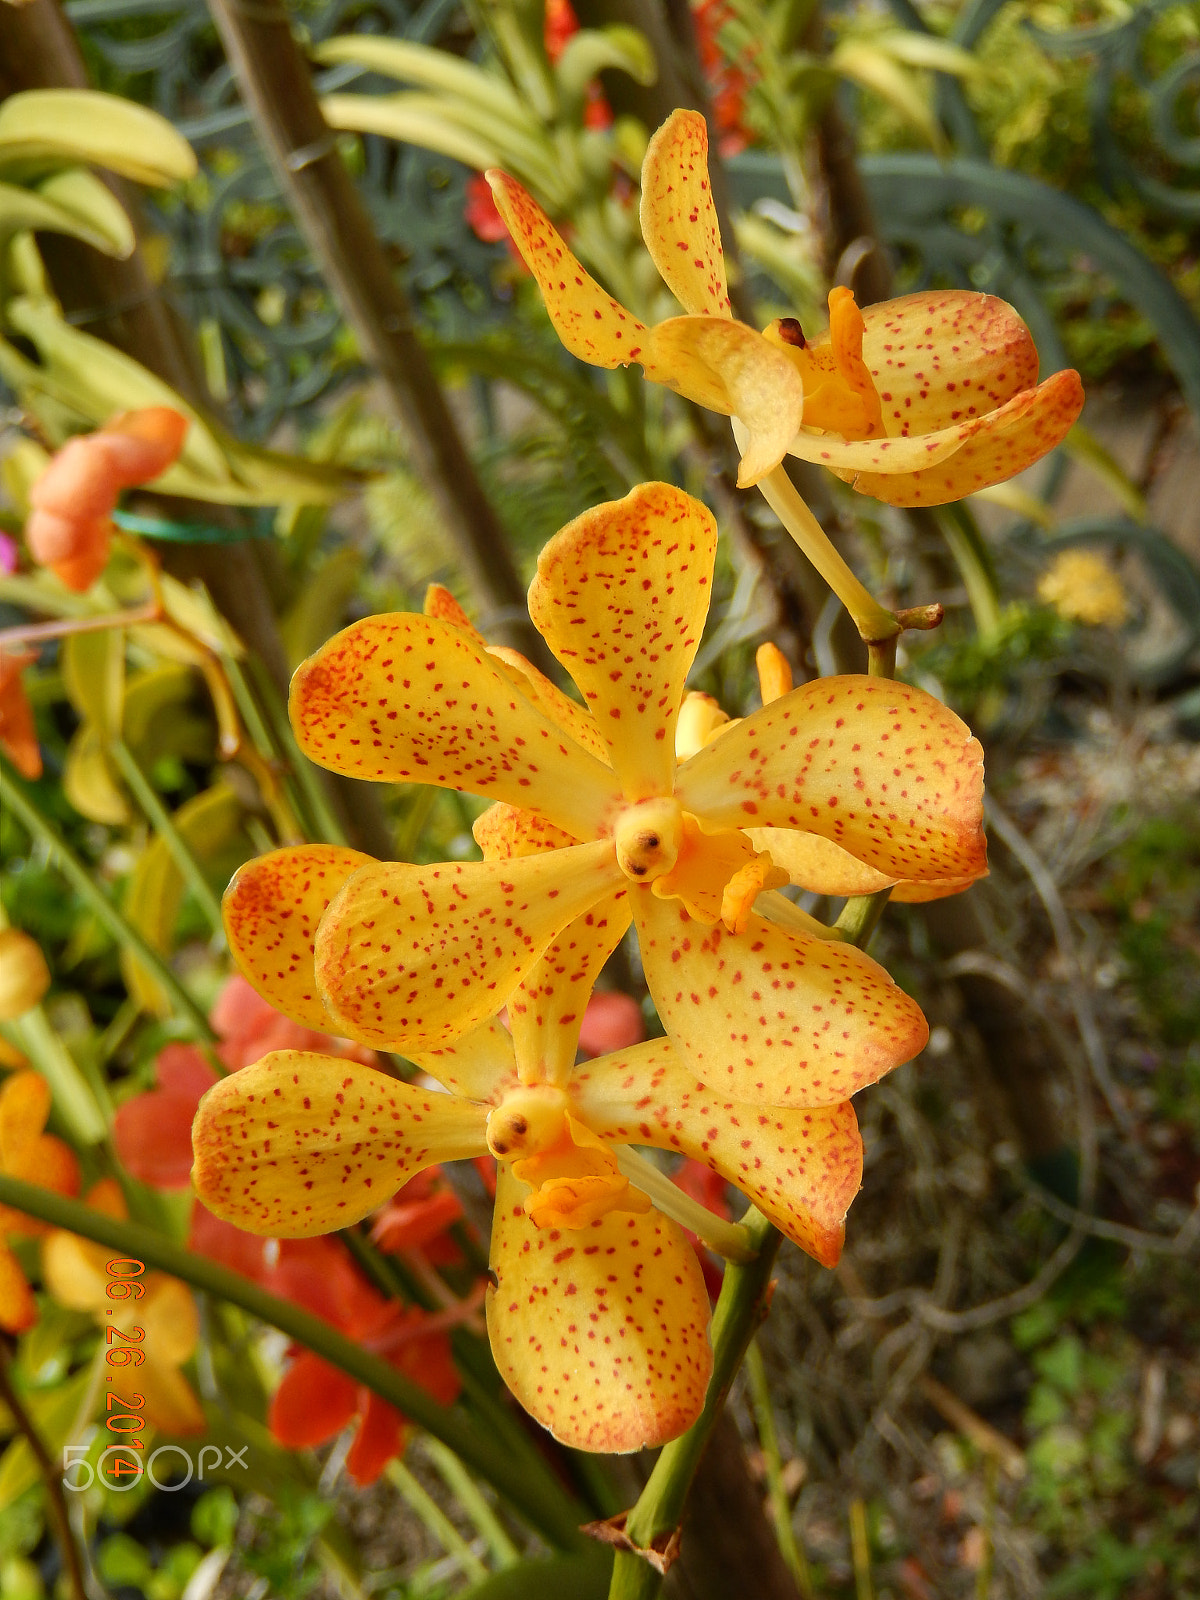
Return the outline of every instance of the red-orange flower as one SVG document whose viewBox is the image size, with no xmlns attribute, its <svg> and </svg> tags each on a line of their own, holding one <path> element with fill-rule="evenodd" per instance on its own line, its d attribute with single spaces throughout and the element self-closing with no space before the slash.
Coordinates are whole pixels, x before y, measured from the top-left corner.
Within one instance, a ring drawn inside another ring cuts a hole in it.
<svg viewBox="0 0 1200 1600">
<path fill-rule="evenodd" d="M 113 527 L 111 516 L 121 490 L 158 478 L 179 456 L 189 425 L 188 419 L 170 407 L 152 407 L 116 415 L 100 431 L 70 439 L 58 452 L 30 491 L 31 513 L 24 532 L 32 558 L 51 569 L 68 588 L 80 592 L 89 588 L 106 566 Z"/>
<path fill-rule="evenodd" d="M 7 653 L 0 647 L 0 746 L 22 775 L 31 780 L 41 777 L 42 765 L 32 710 L 21 680 L 22 670 L 37 659 L 35 653 Z"/>
</svg>

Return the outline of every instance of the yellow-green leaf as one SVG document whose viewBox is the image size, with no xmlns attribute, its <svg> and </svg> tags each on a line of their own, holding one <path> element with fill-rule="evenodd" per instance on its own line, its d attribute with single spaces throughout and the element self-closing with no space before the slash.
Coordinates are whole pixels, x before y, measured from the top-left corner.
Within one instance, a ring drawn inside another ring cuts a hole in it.
<svg viewBox="0 0 1200 1600">
<path fill-rule="evenodd" d="M 94 163 L 151 186 L 165 186 L 194 176 L 198 166 L 190 145 L 165 118 L 150 109 L 116 95 L 81 89 L 40 89 L 13 93 L 0 107 L 0 168 L 49 170 L 64 164 Z"/>
<path fill-rule="evenodd" d="M 115 770 L 107 753 L 106 744 L 95 724 L 85 721 L 78 728 L 70 741 L 65 758 L 62 783 L 65 796 L 79 814 L 95 822 L 110 826 L 119 826 L 131 821 L 131 812 Z"/>
<path fill-rule="evenodd" d="M 60 652 L 60 665 L 68 697 L 81 718 L 94 724 L 102 738 L 110 740 L 121 732 L 124 692 L 125 638 L 123 629 L 112 628 L 69 636 L 63 641 Z"/>
</svg>

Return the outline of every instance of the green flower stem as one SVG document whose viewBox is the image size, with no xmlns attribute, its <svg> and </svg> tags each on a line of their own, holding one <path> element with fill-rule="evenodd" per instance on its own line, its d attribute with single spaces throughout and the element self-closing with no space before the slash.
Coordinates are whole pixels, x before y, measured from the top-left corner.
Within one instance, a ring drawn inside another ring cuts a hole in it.
<svg viewBox="0 0 1200 1600">
<path fill-rule="evenodd" d="M 439 1440 L 427 1435 L 422 1440 L 424 1450 L 446 1485 L 484 1539 L 498 1568 L 502 1569 L 517 1564 L 519 1554 L 495 1513 L 482 1494 L 476 1481 L 453 1452 Z"/>
<path fill-rule="evenodd" d="M 890 886 L 871 894 L 851 897 L 847 900 L 835 925 L 846 941 L 864 950 L 869 942 L 884 912 L 892 891 Z"/>
<path fill-rule="evenodd" d="M 482 1582 L 487 1576 L 487 1570 L 442 1510 L 402 1461 L 396 1459 L 387 1464 L 386 1475 L 401 1497 L 444 1551 L 455 1559 L 464 1575 L 474 1584 Z"/>
<path fill-rule="evenodd" d="M 752 1259 L 755 1252 L 748 1231 L 743 1225 L 726 1221 L 686 1194 L 650 1161 L 629 1147 L 616 1147 L 617 1165 L 624 1176 L 653 1202 L 657 1209 L 697 1235 L 715 1252 L 727 1260 L 744 1263 Z"/>
<path fill-rule="evenodd" d="M 162 956 L 124 915 L 104 891 L 91 873 L 77 857 L 52 823 L 41 813 L 25 785 L 15 774 L 6 758 L 0 757 L 0 803 L 10 806 L 24 827 L 45 846 L 68 881 L 119 945 L 131 949 L 158 980 L 170 998 L 178 1014 L 188 1022 L 196 1038 L 211 1043 L 216 1037 L 199 1005 L 187 992 Z"/>
<path fill-rule="evenodd" d="M 794 1532 L 789 1501 L 782 1479 L 782 1466 L 768 1380 L 761 1352 L 756 1341 L 752 1340 L 746 1354 L 746 1375 L 749 1394 L 765 1462 L 771 1514 L 782 1556 L 805 1600 L 815 1600 L 812 1579 L 805 1553 Z"/>
<path fill-rule="evenodd" d="M 111 1218 L 77 1201 L 0 1174 L 0 1202 L 147 1264 L 234 1305 L 283 1332 L 376 1393 L 454 1451 L 462 1462 L 495 1487 L 548 1542 L 561 1550 L 578 1550 L 585 1544 L 578 1527 L 583 1513 L 544 1467 L 539 1473 L 526 1464 L 514 1473 L 511 1452 L 479 1432 L 460 1411 L 440 1405 L 401 1372 L 300 1307 L 273 1296 L 253 1282 L 204 1257 L 189 1252 L 158 1233 L 133 1222 Z"/>
<path fill-rule="evenodd" d="M 893 614 L 878 603 L 856 576 L 834 546 L 823 529 L 780 465 L 758 483 L 758 487 L 772 510 L 800 548 L 849 612 L 862 638 L 869 643 L 887 640 L 899 634 L 901 626 Z"/>
<path fill-rule="evenodd" d="M 162 838 L 166 847 L 210 925 L 214 935 L 223 941 L 224 933 L 220 905 L 195 856 L 179 832 L 159 796 L 142 771 L 132 752 L 121 738 L 110 740 L 109 752 L 147 819 Z"/>
<path fill-rule="evenodd" d="M 783 1236 L 752 1206 L 743 1220 L 756 1256 L 746 1263 L 728 1263 L 712 1322 L 714 1369 L 701 1415 L 687 1432 L 664 1447 L 638 1501 L 628 1517 L 624 1532 L 637 1547 L 647 1548 L 671 1535 L 681 1522 L 686 1499 L 709 1438 L 748 1345 L 765 1314 L 774 1262 Z M 608 1600 L 654 1600 L 660 1590 L 663 1576 L 639 1555 L 618 1549 Z"/>
</svg>

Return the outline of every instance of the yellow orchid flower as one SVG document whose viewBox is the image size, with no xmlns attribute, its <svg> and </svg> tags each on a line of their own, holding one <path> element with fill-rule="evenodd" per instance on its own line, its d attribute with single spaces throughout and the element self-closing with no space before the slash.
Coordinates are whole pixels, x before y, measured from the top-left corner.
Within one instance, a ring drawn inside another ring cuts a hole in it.
<svg viewBox="0 0 1200 1600">
<path fill-rule="evenodd" d="M 180 1368 L 194 1354 L 199 1338 L 199 1321 L 194 1299 L 184 1284 L 160 1272 L 148 1272 L 127 1282 L 143 1285 L 144 1293 L 139 1298 L 113 1299 L 107 1292 L 114 1281 L 105 1270 L 112 1251 L 64 1230 L 53 1230 L 42 1245 L 43 1277 L 48 1291 L 62 1307 L 91 1313 L 102 1328 L 113 1328 L 128 1338 L 125 1348 L 143 1355 L 128 1375 L 121 1369 L 122 1380 L 145 1399 L 140 1412 L 151 1426 L 169 1435 L 184 1436 L 204 1431 L 206 1424 L 203 1410 Z M 117 1182 L 106 1178 L 93 1186 L 86 1203 L 112 1217 L 126 1219 L 127 1211 Z"/>
<path fill-rule="evenodd" d="M 780 319 L 761 333 L 732 319 L 717 215 L 709 183 L 707 127 L 699 113 L 677 109 L 649 142 L 642 170 L 641 225 L 647 251 L 686 314 L 648 327 L 610 296 L 578 262 L 538 203 L 513 179 L 497 169 L 487 173 L 499 211 L 543 295 L 550 318 L 568 351 L 606 370 L 638 362 L 650 379 L 741 423 L 739 485 L 750 486 L 770 477 L 787 453 L 827 467 L 860 491 L 896 506 L 938 506 L 1013 476 L 1057 446 L 1077 417 L 1084 399 L 1078 373 L 1062 370 L 1038 385 L 1038 356 L 1028 329 L 1010 305 L 984 293 L 953 290 L 920 292 L 859 310 L 849 289 L 835 288 L 829 296 L 830 327 L 821 337 L 807 342 L 796 319 Z"/>
<path fill-rule="evenodd" d="M 708 1300 L 702 1272 L 680 1221 L 707 1235 L 739 1232 L 705 1211 L 627 1146 L 632 1142 L 690 1154 L 739 1187 L 799 1245 L 829 1265 L 839 1257 L 846 1210 L 860 1183 L 862 1150 L 852 1106 L 765 1111 L 712 1092 L 685 1070 L 668 1040 L 660 1039 L 571 1068 L 592 980 L 629 925 L 620 894 L 571 924 L 552 943 L 509 1000 L 512 1038 L 495 1021 L 417 1058 L 448 1093 L 398 1081 L 359 1063 L 298 1051 L 279 1051 L 217 1083 L 203 1099 L 193 1130 L 196 1191 L 206 1207 L 245 1230 L 276 1236 L 310 1236 L 355 1222 L 427 1166 L 490 1152 L 500 1161 L 486 1319 L 498 1367 L 517 1398 L 557 1439 L 579 1448 L 617 1453 L 660 1444 L 686 1430 L 700 1413 L 711 1371 Z M 346 864 L 331 846 L 308 846 L 299 872 L 297 851 L 275 853 L 295 892 L 275 906 L 311 915 L 313 882 Z M 507 807 L 492 833 L 504 850 L 532 842 Z M 289 941 L 286 953 L 311 973 L 313 959 Z"/>
<path fill-rule="evenodd" d="M 243 973 L 271 1003 L 297 1020 L 408 1055 L 444 1046 L 499 1012 L 565 926 L 621 893 L 636 925 L 647 982 L 665 1027 L 690 1073 L 734 1099 L 768 1106 L 834 1106 L 923 1048 L 927 1027 L 919 1009 L 877 964 L 783 901 L 787 927 L 756 914 L 755 898 L 788 877 L 743 830 L 761 828 L 820 835 L 890 880 L 942 883 L 983 873 L 981 749 L 962 721 L 928 694 L 905 684 L 858 676 L 827 678 L 789 691 L 680 764 L 673 754 L 677 717 L 709 605 L 717 526 L 705 507 L 671 485 L 647 484 L 576 519 L 546 546 L 529 596 L 532 619 L 582 691 L 587 711 L 505 652 L 489 652 L 474 630 L 439 617 L 397 614 L 366 619 L 339 634 L 296 672 L 291 709 L 299 743 L 316 762 L 354 777 L 455 787 L 502 802 L 475 825 L 488 860 L 420 866 L 373 862 L 351 851 L 282 850 L 242 868 L 225 896 L 229 945 Z"/>
<path fill-rule="evenodd" d="M 43 1131 L 51 1109 L 51 1092 L 44 1078 L 32 1070 L 17 1070 L 0 1089 L 0 1170 L 7 1176 L 35 1184 L 70 1197 L 78 1193 L 80 1180 L 78 1163 L 72 1149 L 61 1140 Z M 14 1209 L 0 1205 L 0 1327 L 11 1334 L 25 1331 L 37 1322 L 37 1304 L 19 1261 L 4 1239 L 10 1234 L 36 1238 L 46 1232 L 46 1225 Z"/>
</svg>

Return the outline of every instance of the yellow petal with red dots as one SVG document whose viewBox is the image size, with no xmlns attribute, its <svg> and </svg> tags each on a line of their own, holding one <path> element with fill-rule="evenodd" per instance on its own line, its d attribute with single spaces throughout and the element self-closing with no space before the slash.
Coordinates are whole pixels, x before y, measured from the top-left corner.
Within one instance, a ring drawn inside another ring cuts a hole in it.
<svg viewBox="0 0 1200 1600">
<path fill-rule="evenodd" d="M 788 445 L 788 453 L 830 468 L 858 491 L 897 506 L 941 505 L 1021 473 L 1062 442 L 1083 408 L 1083 388 L 1077 373 L 1069 369 L 1057 373 L 1033 389 L 1026 389 L 992 412 L 926 434 L 849 442 L 830 435 L 798 434 Z"/>
<path fill-rule="evenodd" d="M 316 942 L 316 976 L 324 1002 L 342 1031 L 361 1042 L 406 1053 L 433 1049 L 466 1033 L 500 1010 L 558 933 L 623 883 L 611 841 L 598 841 L 514 860 L 430 865 L 377 864 L 363 869 L 347 882 L 323 919 Z"/>
<path fill-rule="evenodd" d="M 683 908 L 636 888 L 630 889 L 646 981 L 662 1021 L 688 1070 L 717 1092 L 760 1106 L 834 1106 L 920 1052 L 928 1038 L 928 1027 L 918 1005 L 899 988 L 884 969 L 855 947 L 772 924 L 753 914 L 744 933 L 733 936 L 720 924 L 708 929 L 689 918 Z"/>
<path fill-rule="evenodd" d="M 678 1151 L 703 1163 L 743 1191 L 792 1241 L 827 1267 L 836 1264 L 843 1243 L 845 1215 L 861 1184 L 863 1153 L 854 1110 L 848 1102 L 823 1108 L 781 1108 L 747 1104 L 710 1090 L 687 1072 L 669 1041 L 659 1039 L 583 1065 L 572 1078 L 571 1093 L 580 1112 L 597 1134 L 610 1141 Z"/>
<path fill-rule="evenodd" d="M 472 834 L 486 861 L 509 860 L 573 846 L 579 841 L 537 814 L 502 802 L 497 802 L 481 813 L 472 826 Z"/>
<path fill-rule="evenodd" d="M 516 1063 L 511 1035 L 497 1019 L 492 1018 L 473 1031 L 449 1043 L 427 1051 L 414 1051 L 410 1058 L 426 1072 L 454 1094 L 470 1100 L 489 1101 L 498 1096 L 504 1088 L 517 1082 Z"/>
<path fill-rule="evenodd" d="M 314 971 L 314 943 L 318 924 L 331 900 L 354 872 L 374 861 L 372 857 L 349 848 L 324 844 L 308 844 L 274 850 L 243 865 L 233 876 L 222 901 L 223 918 L 232 958 L 253 988 L 277 1010 L 308 1027 L 326 1031 L 331 1021 L 317 990 Z"/>
<path fill-rule="evenodd" d="M 563 692 L 520 653 L 506 647 L 490 646 L 488 653 L 521 691 L 540 711 L 566 733 L 583 749 L 607 765 L 609 761 L 608 745 L 588 710 Z"/>
<path fill-rule="evenodd" d="M 642 358 L 648 329 L 590 276 L 570 250 L 542 208 L 517 181 L 494 168 L 485 174 L 494 196 L 496 206 L 542 294 L 551 322 L 567 350 L 586 363 L 610 369 Z"/>
<path fill-rule="evenodd" d="M 746 718 L 679 767 L 675 793 L 684 807 L 712 825 L 789 828 L 822 835 L 890 878 L 924 881 L 978 877 L 987 865 L 982 824 L 983 754 L 965 723 L 931 695 L 910 685 L 872 677 L 848 675 L 821 679 L 799 687 Z"/>
<path fill-rule="evenodd" d="M 624 890 L 608 896 L 570 924 L 553 940 L 542 958 L 513 993 L 507 1006 L 521 1082 L 564 1084 L 569 1077 L 576 1057 L 580 1029 L 595 980 L 630 925 L 632 912 Z"/>
<path fill-rule="evenodd" d="M 708 1296 L 696 1254 L 679 1226 L 653 1210 L 643 1215 L 614 1212 L 578 1230 L 540 1229 L 524 1214 L 524 1187 L 504 1165 L 500 1166 L 490 1260 L 495 1282 L 487 1291 L 487 1324 L 497 1368 L 521 1404 L 564 1445 L 596 1452 L 623 1453 L 662 1444 L 686 1431 L 701 1412 L 712 1368 Z"/>
<path fill-rule="evenodd" d="M 739 486 L 748 488 L 778 465 L 791 448 L 804 414 L 804 388 L 802 379 L 784 352 L 746 324 L 715 317 L 673 317 L 651 329 L 643 362 L 647 376 L 706 408 L 741 419 L 749 432 L 738 473 Z"/>
<path fill-rule="evenodd" d="M 650 140 L 643 163 L 640 220 L 645 245 L 660 274 L 687 313 L 729 318 L 731 314 L 717 212 L 713 200 L 708 168 L 708 131 L 704 117 L 695 111 L 682 109 L 674 111 Z"/>
<path fill-rule="evenodd" d="M 529 596 L 530 617 L 580 689 L 610 749 L 612 763 L 628 801 L 669 794 L 674 770 L 674 731 L 685 682 L 699 645 L 710 603 L 717 534 L 715 519 L 699 501 L 668 484 L 650 483 L 637 486 L 624 499 L 595 507 L 567 525 L 543 548 Z"/>
<path fill-rule="evenodd" d="M 456 1096 L 419 1088 L 344 1059 L 287 1050 L 275 1052 L 220 1081 L 202 1098 L 193 1128 L 193 1183 L 200 1201 L 218 1216 L 253 1234 L 290 1238 L 310 1237 L 352 1224 L 383 1203 L 410 1178 L 432 1164 L 484 1154 L 486 1110 Z"/>
<path fill-rule="evenodd" d="M 1037 384 L 1039 363 L 1036 348 L 1026 325 L 1012 306 L 995 297 L 966 290 L 924 291 L 865 308 L 862 357 L 880 395 L 885 431 L 892 435 L 927 434 L 992 411 Z"/>
<path fill-rule="evenodd" d="M 543 714 L 515 687 L 479 641 L 457 624 L 411 612 L 369 616 L 339 633 L 298 669 L 292 681 L 290 712 L 302 749 L 317 763 L 349 776 L 380 781 L 425 783 L 457 789 L 537 810 L 581 837 L 594 837 L 601 818 L 618 796 L 614 776 Z"/>
</svg>

